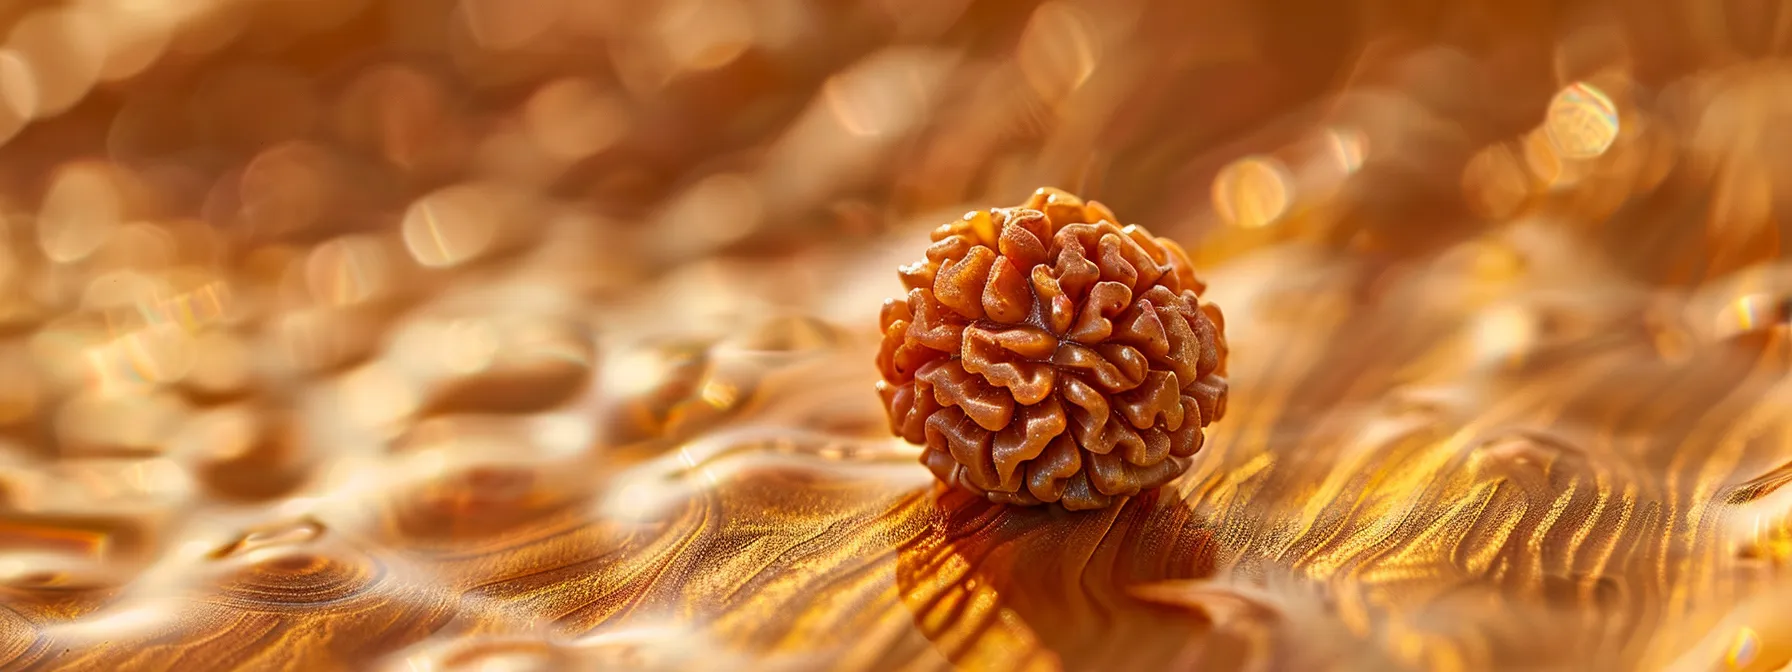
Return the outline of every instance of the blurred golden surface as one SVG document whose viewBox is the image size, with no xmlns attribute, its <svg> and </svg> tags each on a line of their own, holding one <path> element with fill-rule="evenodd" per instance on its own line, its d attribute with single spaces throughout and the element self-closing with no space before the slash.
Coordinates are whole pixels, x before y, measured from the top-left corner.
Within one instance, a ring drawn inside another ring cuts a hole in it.
<svg viewBox="0 0 1792 672">
<path fill-rule="evenodd" d="M 1792 8 L 1769 2 L 1390 0 L 17 0 L 0 4 L 0 670 L 93 670 L 934 670 L 1778 670 L 1792 656 L 1792 273 L 1782 243 L 1792 179 Z M 1231 402 L 1189 472 L 1164 489 L 1094 513 L 1014 509 L 936 488 L 913 447 L 890 437 L 873 388 L 877 309 L 933 227 L 972 209 L 1017 202 L 1041 184 L 1082 192 L 1187 247 L 1227 317 Z"/>
</svg>

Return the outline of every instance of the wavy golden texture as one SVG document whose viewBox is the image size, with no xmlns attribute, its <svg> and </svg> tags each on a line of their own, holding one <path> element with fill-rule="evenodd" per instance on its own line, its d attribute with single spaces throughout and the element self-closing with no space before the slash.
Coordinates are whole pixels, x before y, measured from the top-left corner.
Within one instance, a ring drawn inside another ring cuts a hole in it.
<svg viewBox="0 0 1792 672">
<path fill-rule="evenodd" d="M 375 461 L 376 486 L 331 491 L 314 515 L 248 527 L 198 554 L 182 555 L 195 536 L 150 528 L 136 534 L 163 542 L 165 561 L 129 570 L 120 560 L 133 549 L 128 527 L 106 520 L 13 513 L 0 526 L 16 546 L 85 549 L 104 537 L 119 573 L 7 575 L 0 625 L 6 669 L 480 669 L 525 663 L 547 666 L 685 670 L 1661 669 L 1680 659 L 1772 670 L 1788 539 L 1782 326 L 1689 340 L 1670 358 L 1657 348 L 1670 322 L 1641 297 L 1583 287 L 1598 301 L 1567 303 L 1496 284 L 1502 300 L 1426 294 L 1468 279 L 1461 268 L 1440 264 L 1397 283 L 1387 304 L 1352 306 L 1346 271 L 1293 260 L 1230 266 L 1214 275 L 1218 298 L 1239 306 L 1227 327 L 1271 345 L 1234 352 L 1229 374 L 1238 409 L 1203 448 L 1203 459 L 1184 479 L 1098 511 L 1066 512 L 1055 507 L 1014 507 L 960 489 L 931 489 L 915 448 L 881 436 L 885 410 L 867 393 L 868 367 L 856 366 L 877 349 L 872 334 L 836 333 L 808 344 L 705 348 L 709 362 L 691 374 L 682 364 L 665 373 L 669 387 L 686 391 L 679 406 L 718 414 L 630 450 L 624 445 L 558 462 L 534 456 L 548 437 L 523 416 L 449 416 L 417 422 Z M 729 406 L 703 400 L 717 387 L 755 391 Z M 655 387 L 631 393 L 664 402 L 680 393 Z M 470 449 L 498 445 L 503 462 Z"/>
<path fill-rule="evenodd" d="M 886 301 L 879 323 L 885 337 L 876 361 L 883 378 L 878 384 L 895 435 L 927 447 L 920 460 L 942 481 L 1000 502 L 1027 505 L 1057 503 L 1070 510 L 1106 507 L 1118 498 L 1157 488 L 1183 473 L 1205 438 L 1201 429 L 1225 414 L 1226 397 L 1224 324 L 1217 306 L 1200 301 L 1203 289 L 1180 246 L 1134 225 L 1121 227 L 1106 206 L 1044 187 L 1019 207 L 975 212 L 933 231 L 925 259 L 900 270 L 908 297 Z"/>
</svg>

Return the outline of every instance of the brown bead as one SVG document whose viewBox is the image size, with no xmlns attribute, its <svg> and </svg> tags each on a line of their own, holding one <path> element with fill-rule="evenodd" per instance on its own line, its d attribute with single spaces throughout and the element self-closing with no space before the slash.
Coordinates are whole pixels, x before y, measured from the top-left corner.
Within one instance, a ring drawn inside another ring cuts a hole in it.
<svg viewBox="0 0 1792 672">
<path fill-rule="evenodd" d="M 885 337 L 876 362 L 883 378 L 878 387 L 895 435 L 926 446 L 920 461 L 942 481 L 1000 503 L 1034 505 L 1056 503 L 1068 509 L 1094 509 L 1165 484 L 1182 474 L 1204 442 L 1203 428 L 1224 414 L 1226 393 L 1224 321 L 1218 308 L 1199 299 L 1204 288 L 1181 247 L 1136 225 L 1122 226 L 1109 208 L 1053 188 L 1042 188 L 1020 207 L 975 212 L 936 229 L 922 260 L 899 269 L 908 297 L 886 302 L 879 321 Z"/>
</svg>

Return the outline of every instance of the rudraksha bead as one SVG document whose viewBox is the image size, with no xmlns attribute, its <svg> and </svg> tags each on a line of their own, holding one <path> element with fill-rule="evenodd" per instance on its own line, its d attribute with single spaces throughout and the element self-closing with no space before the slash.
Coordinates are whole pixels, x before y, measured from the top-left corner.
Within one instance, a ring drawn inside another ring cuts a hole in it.
<svg viewBox="0 0 1792 672">
<path fill-rule="evenodd" d="M 1199 299 L 1205 289 L 1180 246 L 1134 225 L 1122 226 L 1106 206 L 1046 187 L 1018 207 L 973 212 L 934 231 L 924 260 L 899 269 L 908 297 L 888 300 L 880 317 L 884 338 L 876 361 L 883 378 L 878 385 L 894 434 L 925 447 L 921 460 L 940 480 L 999 502 L 1023 505 L 1057 503 L 1072 510 L 1107 507 L 1118 498 L 1159 487 L 1183 473 L 1203 444 L 1203 427 L 1223 416 L 1226 400 L 1224 321 L 1218 307 Z"/>
</svg>

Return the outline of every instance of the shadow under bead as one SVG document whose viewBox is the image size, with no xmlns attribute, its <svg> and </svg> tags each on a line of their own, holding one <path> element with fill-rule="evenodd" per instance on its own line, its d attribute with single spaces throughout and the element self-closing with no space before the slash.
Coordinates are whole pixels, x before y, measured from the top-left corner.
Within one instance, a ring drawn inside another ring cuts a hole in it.
<svg viewBox="0 0 1792 672">
<path fill-rule="evenodd" d="M 883 379 L 877 385 L 895 435 L 925 447 L 921 460 L 941 481 L 999 502 L 1022 505 L 1057 503 L 1071 510 L 1103 508 L 1120 498 L 1163 486 L 1184 472 L 1203 443 L 1203 427 L 1223 416 L 1226 397 L 1224 320 L 1218 308 L 1199 299 L 1204 288 L 1181 247 L 1136 225 L 1121 226 L 1110 209 L 1056 189 L 1041 188 L 1022 206 L 975 212 L 935 230 L 923 260 L 899 269 L 908 296 L 886 301 L 880 320 L 884 337 L 876 360 Z"/>
</svg>

